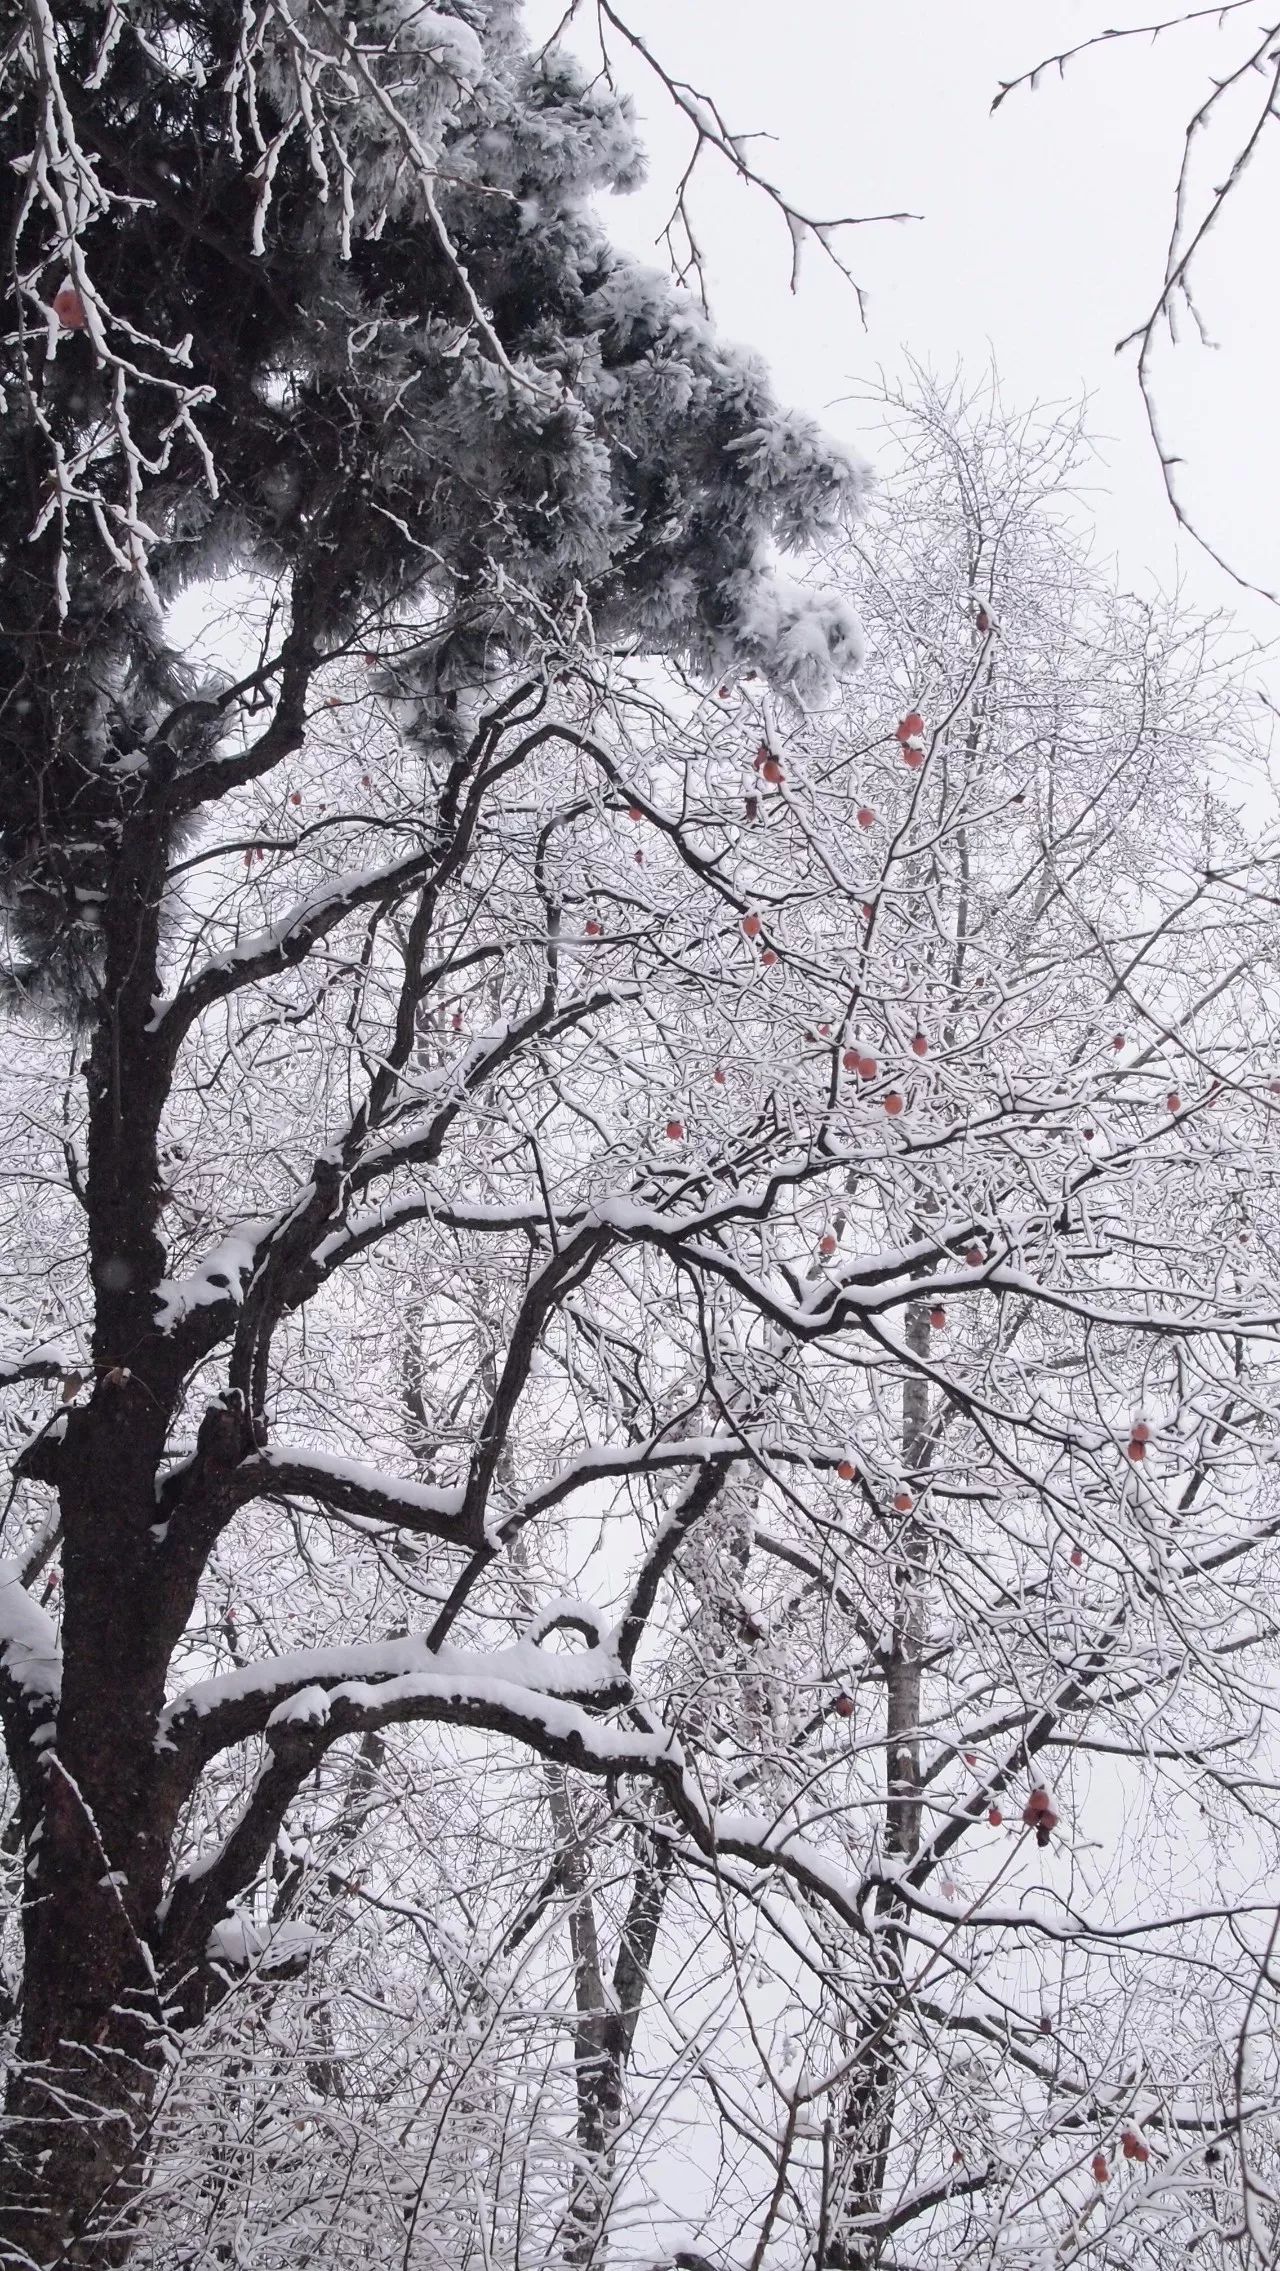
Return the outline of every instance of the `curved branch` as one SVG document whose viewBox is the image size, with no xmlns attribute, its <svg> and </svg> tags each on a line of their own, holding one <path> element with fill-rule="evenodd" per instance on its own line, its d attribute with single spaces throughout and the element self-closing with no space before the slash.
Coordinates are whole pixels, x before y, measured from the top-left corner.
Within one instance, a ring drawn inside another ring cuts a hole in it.
<svg viewBox="0 0 1280 2271">
<path fill-rule="evenodd" d="M 701 1473 L 694 1477 L 683 1495 L 661 1525 L 633 1587 L 619 1631 L 618 1654 L 625 1669 L 630 1672 L 644 1628 L 653 1607 L 661 1581 L 674 1560 L 682 1542 L 720 1495 L 727 1479 L 729 1463 L 738 1452 L 729 1449 L 717 1463 L 708 1458 Z"/>
<path fill-rule="evenodd" d="M 435 1488 L 390 1475 L 365 1464 L 316 1451 L 271 1446 L 260 1449 L 234 1471 L 239 1505 L 257 1497 L 271 1500 L 292 1497 L 308 1497 L 343 1513 L 400 1528 L 459 1547 L 473 1546 L 479 1541 L 461 1522 L 463 1491 Z"/>
</svg>

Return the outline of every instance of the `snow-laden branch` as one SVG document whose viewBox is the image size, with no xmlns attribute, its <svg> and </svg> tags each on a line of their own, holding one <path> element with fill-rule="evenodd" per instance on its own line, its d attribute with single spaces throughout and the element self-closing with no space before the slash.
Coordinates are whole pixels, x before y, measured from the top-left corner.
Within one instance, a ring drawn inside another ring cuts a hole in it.
<svg viewBox="0 0 1280 2271">
<path fill-rule="evenodd" d="M 20 1554 L 0 1560 L 0 1663 L 11 1686 L 33 1705 L 40 1705 L 50 1717 L 57 1705 L 61 1681 L 61 1657 L 53 1619 L 33 1600 L 24 1583 L 29 1557 Z"/>
<path fill-rule="evenodd" d="M 237 1894 L 252 1882 L 302 1780 L 331 1745 L 349 1735 L 368 1735 L 395 1723 L 432 1722 L 508 1737 L 552 1759 L 604 1776 L 632 1772 L 680 1783 L 683 1761 L 674 1737 L 605 1725 L 598 1714 L 625 1699 L 629 1689 L 615 1649 L 605 1641 L 568 1653 L 544 1650 L 533 1637 L 487 1655 L 445 1648 L 432 1652 L 419 1636 L 407 1640 L 342 1649 L 307 1651 L 206 1682 L 190 1690 L 166 1711 L 156 1736 L 170 1804 L 179 1802 L 202 1764 L 220 1748 L 259 1732 L 266 1736 L 267 1755 L 247 1806 L 223 1844 L 190 1865 L 175 1882 L 165 1917 L 165 1955 L 173 1963 L 195 1956 Z M 591 1614 L 559 1601 L 531 1630 L 595 1624 Z"/>
<path fill-rule="evenodd" d="M 53 1740 L 61 1691 L 62 1659 L 54 1621 L 25 1588 L 32 1572 L 32 1556 L 26 1553 L 0 1559 L 0 1717 L 3 1721 L 10 1764 L 24 1794 L 30 1787 L 39 1752 Z"/>
<path fill-rule="evenodd" d="M 62 1377 L 74 1370 L 77 1359 L 73 1353 L 59 1349 L 53 1343 L 42 1343 L 19 1355 L 0 1356 L 0 1387 L 36 1380 L 50 1380 Z"/>
<path fill-rule="evenodd" d="M 372 1245 L 420 1221 L 469 1234 L 532 1235 L 547 1230 L 546 1208 L 532 1204 L 491 1205 L 452 1201 L 432 1193 L 406 1192 L 386 1200 L 378 1206 L 350 1214 L 341 1228 L 330 1233 L 315 1247 L 315 1261 L 328 1274 Z M 363 1181 L 393 1172 L 399 1161 L 388 1146 L 368 1155 L 363 1165 Z"/>
<path fill-rule="evenodd" d="M 583 1714 L 590 1708 L 597 1712 L 625 1700 L 631 1689 L 616 1648 L 607 1638 L 574 1651 L 551 1651 L 527 1636 L 506 1649 L 483 1654 L 444 1646 L 433 1651 L 421 1635 L 401 1639 L 289 1653 L 198 1683 L 166 1706 L 156 1729 L 158 1751 L 185 1749 L 201 1760 L 270 1726 L 326 1724 L 328 1699 L 351 1687 L 387 1703 L 410 1696 L 414 1680 L 425 1680 L 422 1694 L 466 1706 L 469 1700 L 499 1701 L 512 1712 L 556 1707 Z M 551 1620 L 558 1630 L 567 1620 L 569 1604 L 557 1601 Z M 584 1608 L 580 1617 L 595 1627 L 598 1621 Z M 546 1630 L 546 1615 L 532 1631 Z"/>
<path fill-rule="evenodd" d="M 255 1495 L 265 1498 L 307 1497 L 338 1511 L 381 1524 L 389 1524 L 454 1545 L 474 1545 L 479 1541 L 466 1531 L 462 1523 L 463 1489 L 440 1489 L 386 1474 L 369 1464 L 318 1451 L 272 1446 L 262 1448 L 235 1471 L 242 1502 Z"/>
<path fill-rule="evenodd" d="M 293 966 L 355 909 L 376 903 L 391 904 L 415 888 L 435 866 L 439 852 L 428 849 L 378 866 L 353 869 L 297 901 L 278 922 L 251 934 L 206 961 L 174 995 L 156 997 L 149 1032 L 163 1036 L 169 1048 L 175 1048 L 184 1031 L 216 1000 Z"/>
<path fill-rule="evenodd" d="M 226 1233 L 185 1278 L 162 1279 L 155 1288 L 155 1321 L 159 1332 L 172 1333 L 195 1312 L 229 1304 L 237 1307 L 257 1265 L 258 1255 L 277 1227 L 278 1217 L 247 1218 Z"/>
<path fill-rule="evenodd" d="M 518 1519 L 523 1520 L 538 1515 L 574 1492 L 601 1481 L 637 1478 L 688 1464 L 711 1470 L 725 1469 L 747 1453 L 748 1445 L 743 1437 L 726 1434 L 684 1438 L 648 1437 L 633 1443 L 618 1445 L 592 1445 L 573 1455 L 550 1480 L 528 1493 L 522 1502 Z M 837 1453 L 830 1463 L 834 1465 L 841 1454 Z"/>
</svg>

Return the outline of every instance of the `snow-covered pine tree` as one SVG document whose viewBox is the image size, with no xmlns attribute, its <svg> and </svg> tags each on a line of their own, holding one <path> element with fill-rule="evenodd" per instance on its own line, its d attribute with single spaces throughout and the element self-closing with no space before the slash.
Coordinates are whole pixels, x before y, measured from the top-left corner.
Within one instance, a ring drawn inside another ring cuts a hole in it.
<svg viewBox="0 0 1280 2271">
<path fill-rule="evenodd" d="M 0 764 L 4 892 L 26 954 L 17 975 L 82 992 L 95 982 L 105 872 L 145 811 L 166 843 L 209 798 L 296 747 L 319 661 L 369 642 L 390 609 L 451 649 L 451 684 L 470 683 L 548 619 L 589 618 L 599 638 L 720 663 L 733 656 L 800 682 L 853 658 L 857 630 L 846 606 L 799 591 L 776 573 L 776 545 L 790 546 L 858 505 L 864 470 L 805 418 L 779 409 L 758 358 L 723 344 L 693 302 L 610 247 L 591 200 L 635 181 L 640 161 L 627 106 L 558 51 L 530 52 L 513 0 L 463 0 L 438 8 L 369 0 L 345 13 L 308 1 L 30 0 L 6 23 L 4 224 L 10 245 L 0 450 Z M 281 613 L 250 687 L 194 676 L 166 637 L 161 604 L 193 580 L 238 567 L 278 577 Z M 247 712 L 269 704 L 271 723 L 231 760 L 228 745 Z"/>
</svg>

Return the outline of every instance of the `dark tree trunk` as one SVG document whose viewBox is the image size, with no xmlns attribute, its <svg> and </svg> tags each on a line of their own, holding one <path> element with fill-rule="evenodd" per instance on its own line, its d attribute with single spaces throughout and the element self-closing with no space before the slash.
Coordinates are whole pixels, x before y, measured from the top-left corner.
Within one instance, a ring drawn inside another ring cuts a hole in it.
<svg viewBox="0 0 1280 2271">
<path fill-rule="evenodd" d="M 0 2236 L 10 2256 L 42 2262 L 120 2261 L 119 2246 L 102 2253 L 87 2237 L 91 2225 L 120 2220 L 119 2184 L 133 2164 L 158 2075 L 163 2025 L 149 1942 L 167 1844 L 156 1832 L 154 1728 L 163 1682 L 136 1536 L 155 1515 L 149 1398 L 140 1380 L 100 1389 L 92 1412 L 73 1415 L 62 1454 L 67 1675 L 55 1736 L 35 1770 L 40 1784 L 38 1830 L 27 1851 L 22 2020 L 0 2151 Z"/>
<path fill-rule="evenodd" d="M 156 1329 L 154 1296 L 166 1259 L 155 1229 L 158 1202 L 157 1131 L 169 1080 L 167 1058 L 147 1033 L 157 981 L 164 842 L 160 826 L 143 820 L 126 830 L 104 917 L 104 971 L 89 1062 L 89 1164 L 86 1191 L 95 1297 L 94 1384 L 87 1406 L 68 1409 L 63 1430 L 36 1439 L 27 1470 L 57 1489 L 62 1532 L 62 1688 L 53 1724 L 18 1726 L 9 1702 L 10 1753 L 22 1788 L 25 1841 L 24 1976 L 19 2035 L 0 2138 L 0 2243 L 9 2262 L 117 2263 L 127 2249 L 128 2193 L 162 2065 L 165 2003 L 152 1945 L 174 1823 L 154 1739 L 172 1650 L 189 1616 L 202 1557 L 165 1548 L 156 1486 L 182 1373 L 178 1348 Z"/>
</svg>

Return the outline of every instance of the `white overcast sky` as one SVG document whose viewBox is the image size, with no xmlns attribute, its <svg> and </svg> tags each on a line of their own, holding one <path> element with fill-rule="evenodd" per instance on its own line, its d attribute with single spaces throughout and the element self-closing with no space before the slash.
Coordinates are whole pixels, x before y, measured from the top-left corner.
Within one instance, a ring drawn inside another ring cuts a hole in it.
<svg viewBox="0 0 1280 2271">
<path fill-rule="evenodd" d="M 1180 583 L 1197 605 L 1226 608 L 1268 643 L 1280 633 L 1280 610 L 1242 597 L 1175 532 L 1145 429 L 1131 355 L 1116 357 L 1115 343 L 1150 311 L 1162 272 L 1184 124 L 1249 27 L 1273 11 L 1252 6 L 1224 33 L 1210 23 L 1099 49 L 989 114 L 998 84 L 1107 25 L 1140 25 L 1163 12 L 1124 0 L 622 0 L 623 10 L 672 70 L 716 97 L 735 131 L 765 129 L 775 138 L 758 146 L 765 170 L 814 216 L 907 209 L 919 220 L 846 232 L 851 265 L 870 298 L 865 330 L 849 290 L 810 245 L 797 297 L 788 291 L 789 246 L 780 220 L 708 153 L 695 192 L 719 326 L 767 354 L 783 398 L 819 411 L 834 430 L 875 452 L 866 407 L 840 398 L 884 372 L 899 376 L 908 353 L 946 372 L 959 358 L 976 376 L 993 357 L 1012 407 L 1088 396 L 1100 454 L 1089 502 L 1102 552 L 1116 555 L 1126 583 Z M 1280 181 L 1280 121 L 1202 266 L 1202 307 L 1219 345 L 1162 354 L 1162 401 L 1170 439 L 1185 458 L 1185 491 L 1210 537 L 1247 576 L 1280 590 L 1280 322 L 1275 219 Z M 688 145 L 660 89 L 636 67 L 624 74 L 638 101 L 652 162 L 650 188 L 607 209 L 609 230 L 632 249 L 652 253 Z M 1224 138 L 1206 148 L 1204 180 L 1218 179 L 1232 152 Z M 533 0 L 532 24 L 546 25 L 560 12 Z M 588 52 L 584 18 L 574 43 Z"/>
</svg>

